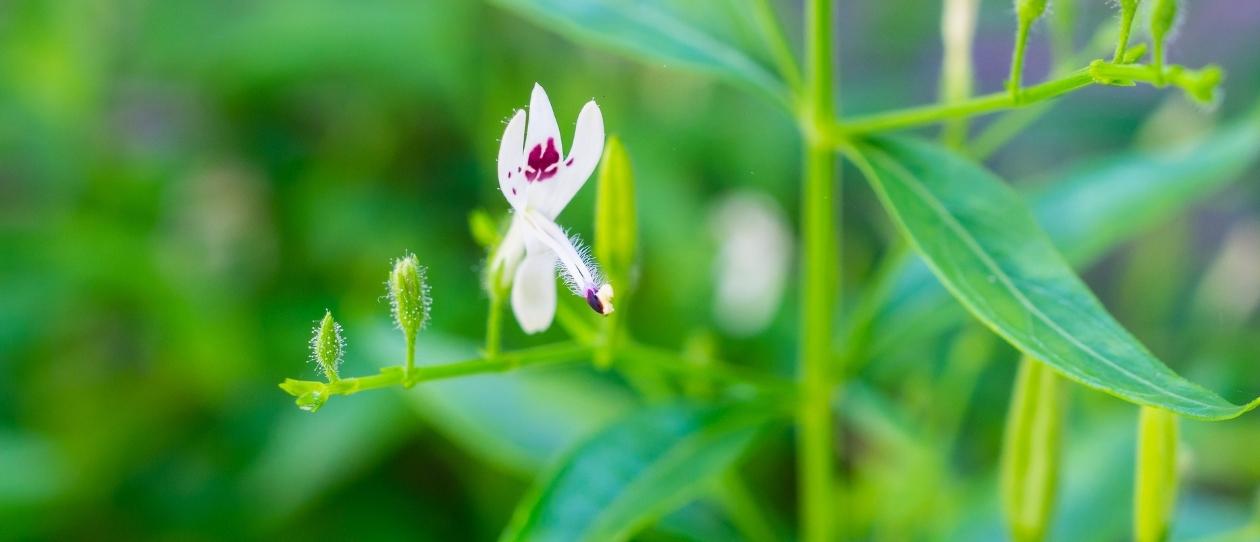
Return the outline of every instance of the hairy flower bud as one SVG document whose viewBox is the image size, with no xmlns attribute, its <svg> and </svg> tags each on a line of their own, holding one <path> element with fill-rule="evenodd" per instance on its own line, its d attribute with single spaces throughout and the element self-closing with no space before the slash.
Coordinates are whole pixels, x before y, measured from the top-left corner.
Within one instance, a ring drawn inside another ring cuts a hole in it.
<svg viewBox="0 0 1260 542">
<path fill-rule="evenodd" d="M 326 311 L 325 315 L 316 328 L 310 344 L 312 351 L 312 358 L 319 364 L 320 368 L 330 382 L 338 381 L 338 367 L 343 357 L 345 342 L 342 336 L 341 326 L 334 320 L 330 311 Z"/>
<path fill-rule="evenodd" d="M 1155 0 L 1151 13 L 1150 22 L 1150 35 L 1156 42 L 1163 41 L 1175 25 L 1178 7 L 1176 0 Z"/>
<path fill-rule="evenodd" d="M 1030 24 L 1042 16 L 1046 10 L 1047 0 L 1015 0 L 1015 8 L 1017 16 L 1021 24 Z"/>
<path fill-rule="evenodd" d="M 393 317 L 397 326 L 402 330 L 409 340 L 413 340 L 417 333 L 428 322 L 430 299 L 424 269 L 419 264 L 417 258 L 413 253 L 396 260 L 389 277 L 388 287 Z"/>
</svg>

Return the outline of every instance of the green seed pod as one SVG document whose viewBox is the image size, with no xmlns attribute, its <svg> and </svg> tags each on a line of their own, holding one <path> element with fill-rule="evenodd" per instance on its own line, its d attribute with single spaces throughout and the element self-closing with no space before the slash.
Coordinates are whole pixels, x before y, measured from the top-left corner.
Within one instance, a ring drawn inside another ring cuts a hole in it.
<svg viewBox="0 0 1260 542">
<path fill-rule="evenodd" d="M 343 357 L 345 342 L 342 336 L 342 328 L 333 318 L 330 311 L 326 311 L 325 315 L 316 328 L 311 341 L 312 357 L 319 365 L 322 371 L 330 382 L 335 382 L 339 380 L 338 367 Z"/>
<path fill-rule="evenodd" d="M 1174 413 L 1158 408 L 1143 406 L 1140 411 L 1138 422 L 1135 480 L 1133 533 L 1135 542 L 1159 542 L 1166 539 L 1176 498 L 1176 487 L 1178 418 Z"/>
<path fill-rule="evenodd" d="M 398 328 L 402 330 L 409 341 L 413 341 L 418 332 L 428 321 L 430 302 L 428 283 L 425 279 L 425 270 L 418 263 L 417 257 L 413 254 L 408 254 L 395 262 L 388 281 L 388 287 L 393 317 Z"/>
<path fill-rule="evenodd" d="M 1060 457 L 1063 403 L 1060 377 L 1044 364 L 1026 357 L 1021 360 L 1006 423 L 1001 460 L 1001 484 L 1003 509 L 1013 540 L 1021 542 L 1042 540 L 1046 532 L 1056 494 Z"/>
</svg>

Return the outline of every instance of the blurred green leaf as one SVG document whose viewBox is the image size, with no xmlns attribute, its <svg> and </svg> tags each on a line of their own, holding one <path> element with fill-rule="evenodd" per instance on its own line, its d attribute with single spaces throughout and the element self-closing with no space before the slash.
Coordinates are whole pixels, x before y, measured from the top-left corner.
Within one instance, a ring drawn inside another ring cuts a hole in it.
<svg viewBox="0 0 1260 542">
<path fill-rule="evenodd" d="M 499 4 L 580 41 L 602 45 L 653 63 L 664 63 L 715 74 L 732 81 L 750 86 L 786 107 L 791 101 L 784 81 L 761 61 L 769 55 L 763 51 L 752 49 L 752 40 L 739 40 L 741 18 L 733 14 L 729 3 L 710 0 L 694 0 L 686 3 L 663 0 L 495 0 Z"/>
<path fill-rule="evenodd" d="M 1115 321 L 1064 261 L 1016 193 L 988 171 L 935 145 L 912 139 L 874 139 L 858 144 L 853 155 L 896 223 L 922 254 L 937 277 L 970 312 L 1019 349 L 1052 366 L 1071 379 L 1138 404 L 1157 406 L 1191 417 L 1210 420 L 1230 419 L 1260 404 L 1260 398 L 1244 406 L 1235 405 L 1208 390 L 1180 377 L 1155 357 Z"/>
<path fill-rule="evenodd" d="M 1252 116 L 1171 149 L 1158 152 L 1136 151 L 1075 167 L 1055 180 L 1031 192 L 1026 198 L 1039 222 L 1067 260 L 1077 266 L 1088 265 L 1118 244 L 1181 212 L 1237 178 L 1260 154 L 1260 120 Z M 895 279 L 888 301 L 875 317 L 871 328 L 873 353 L 896 343 L 909 332 L 929 333 L 958 320 L 962 312 L 950 309 L 948 297 L 922 262 L 916 259 L 904 265 Z"/>
<path fill-rule="evenodd" d="M 756 403 L 701 406 L 685 402 L 642 409 L 615 423 L 577 448 L 538 484 L 517 510 L 501 540 L 620 540 L 631 535 L 646 523 L 690 499 L 715 476 L 733 464 L 759 431 L 770 420 L 774 410 Z"/>
</svg>

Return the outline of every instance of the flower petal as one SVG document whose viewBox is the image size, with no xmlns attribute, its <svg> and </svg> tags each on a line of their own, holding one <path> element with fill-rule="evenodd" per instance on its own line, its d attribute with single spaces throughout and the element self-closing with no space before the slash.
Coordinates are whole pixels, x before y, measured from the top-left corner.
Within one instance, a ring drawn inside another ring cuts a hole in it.
<svg viewBox="0 0 1260 542">
<path fill-rule="evenodd" d="M 553 140 L 555 148 L 559 155 L 563 155 L 563 148 L 555 115 L 548 97 L 544 89 L 536 83 L 532 91 L 528 115 L 528 124 L 524 149 L 527 154 L 536 147 L 547 148 L 548 140 Z"/>
<path fill-rule="evenodd" d="M 530 244 L 525 258 L 517 269 L 511 292 L 511 301 L 513 312 L 523 331 L 529 334 L 534 334 L 545 330 L 550 327 L 556 310 L 557 299 L 554 273 L 555 265 L 555 255 L 547 248 Z"/>
<path fill-rule="evenodd" d="M 524 209 L 528 187 L 524 173 L 525 160 L 524 147 L 524 141 L 526 129 L 526 111 L 518 110 L 509 122 L 501 140 L 497 166 L 500 186 L 502 192 L 513 208 L 518 209 Z"/>
<path fill-rule="evenodd" d="M 585 105 L 579 115 L 570 153 L 566 159 L 559 165 L 559 170 L 555 178 L 546 182 L 532 183 L 528 197 L 529 206 L 549 218 L 554 219 L 588 180 L 600 159 L 604 147 L 605 135 L 602 114 L 597 104 L 592 100 Z"/>
<path fill-rule="evenodd" d="M 527 236 L 532 234 L 519 213 L 513 215 L 509 227 L 492 256 L 489 265 L 490 274 L 488 278 L 492 281 L 497 278 L 500 283 L 491 285 L 497 287 L 501 287 L 512 284 L 517 267 L 525 256 Z"/>
</svg>

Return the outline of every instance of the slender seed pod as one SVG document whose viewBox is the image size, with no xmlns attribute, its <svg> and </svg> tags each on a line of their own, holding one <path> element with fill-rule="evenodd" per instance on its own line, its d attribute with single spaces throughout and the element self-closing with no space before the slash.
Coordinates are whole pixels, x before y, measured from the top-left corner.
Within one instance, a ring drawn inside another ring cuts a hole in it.
<svg viewBox="0 0 1260 542">
<path fill-rule="evenodd" d="M 1133 534 L 1135 542 L 1160 542 L 1166 539 L 1169 529 L 1176 496 L 1176 486 L 1178 418 L 1173 412 L 1153 407 L 1143 406 L 1140 411 L 1138 423 L 1134 502 Z"/>
<path fill-rule="evenodd" d="M 312 359 L 317 363 L 329 382 L 335 382 L 339 381 L 338 368 L 343 356 L 345 344 L 341 327 L 334 319 L 330 311 L 326 311 L 325 315 L 316 328 L 310 344 L 312 349 Z"/>
<path fill-rule="evenodd" d="M 1021 361 L 1007 418 L 1001 460 L 1001 485 L 1003 509 L 1013 540 L 1020 542 L 1042 541 L 1048 527 L 1056 494 L 1060 459 L 1063 401 L 1060 377 L 1044 364 L 1025 357 Z"/>
</svg>

